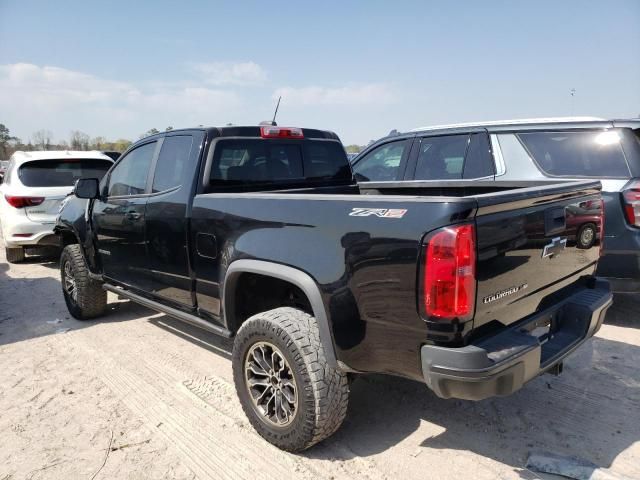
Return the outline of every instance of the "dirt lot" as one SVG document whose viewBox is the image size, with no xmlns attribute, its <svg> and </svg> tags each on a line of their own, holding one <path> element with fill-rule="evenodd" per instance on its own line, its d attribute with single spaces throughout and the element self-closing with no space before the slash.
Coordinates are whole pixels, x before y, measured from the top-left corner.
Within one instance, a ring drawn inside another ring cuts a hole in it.
<svg viewBox="0 0 640 480">
<path fill-rule="evenodd" d="M 338 435 L 300 456 L 283 453 L 264 442 L 252 431 L 241 411 L 233 390 L 228 342 L 125 301 L 110 297 L 110 315 L 97 321 L 79 322 L 69 318 L 61 295 L 56 262 L 36 258 L 19 265 L 7 265 L 2 248 L 0 258 L 0 479 L 94 479 L 134 479 L 283 478 L 324 479 L 357 478 L 416 478 L 531 479 L 539 477 L 523 468 L 529 451 L 542 450 L 577 455 L 622 474 L 640 479 L 640 298 L 621 295 L 599 334 L 566 362 L 562 377 L 542 376 L 511 397 L 480 402 L 446 401 L 436 398 L 423 384 L 380 376 L 360 377 L 353 385 L 348 417 Z"/>
</svg>

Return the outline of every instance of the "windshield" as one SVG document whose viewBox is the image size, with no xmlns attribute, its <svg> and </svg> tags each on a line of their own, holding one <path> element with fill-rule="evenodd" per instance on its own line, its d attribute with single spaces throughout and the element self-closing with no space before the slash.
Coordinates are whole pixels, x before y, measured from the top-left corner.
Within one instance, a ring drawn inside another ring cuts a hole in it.
<svg viewBox="0 0 640 480">
<path fill-rule="evenodd" d="M 79 178 L 96 178 L 101 179 L 113 163 L 107 160 L 93 159 L 65 159 L 63 160 L 39 160 L 26 163 L 19 168 L 18 175 L 21 181 L 25 186 L 32 187 L 72 187 Z"/>
<path fill-rule="evenodd" d="M 533 132 L 516 134 L 535 161 L 544 172 L 553 176 L 607 178 L 629 178 L 631 174 L 622 147 L 622 133 L 617 130 L 600 131 L 546 132 Z"/>
</svg>

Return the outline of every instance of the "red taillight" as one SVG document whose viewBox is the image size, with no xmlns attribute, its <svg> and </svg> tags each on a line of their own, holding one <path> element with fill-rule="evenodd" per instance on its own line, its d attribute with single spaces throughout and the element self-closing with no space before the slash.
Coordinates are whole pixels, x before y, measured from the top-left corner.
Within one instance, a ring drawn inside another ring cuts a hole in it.
<svg viewBox="0 0 640 480">
<path fill-rule="evenodd" d="M 35 206 L 42 204 L 44 201 L 44 197 L 35 197 L 13 196 L 5 195 L 5 199 L 9 204 L 15 208 L 21 208 Z"/>
<path fill-rule="evenodd" d="M 631 226 L 640 227 L 640 181 L 634 181 L 628 185 L 622 193 L 623 199 L 623 205 L 627 221 Z"/>
<path fill-rule="evenodd" d="M 476 283 L 475 272 L 476 260 L 474 227 L 470 225 L 461 225 L 444 228 L 433 235 L 428 241 L 425 253 L 423 279 L 424 310 L 428 317 L 467 320 L 473 317 L 475 303 Z"/>
<path fill-rule="evenodd" d="M 303 132 L 301 128 L 288 127 L 266 126 L 261 126 L 261 138 L 285 138 L 300 139 L 304 138 Z"/>
</svg>

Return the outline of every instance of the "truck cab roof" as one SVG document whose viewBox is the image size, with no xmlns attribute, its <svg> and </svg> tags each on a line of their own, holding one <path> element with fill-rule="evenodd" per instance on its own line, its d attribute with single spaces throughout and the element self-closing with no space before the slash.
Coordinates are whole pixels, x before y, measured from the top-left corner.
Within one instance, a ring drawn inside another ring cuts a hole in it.
<svg viewBox="0 0 640 480">
<path fill-rule="evenodd" d="M 180 132 L 197 131 L 202 131 L 206 132 L 209 138 L 222 137 L 261 137 L 261 127 L 273 127 L 283 129 L 299 128 L 294 127 L 263 125 L 254 125 L 234 126 L 224 126 L 220 127 L 212 126 L 205 127 L 201 126 L 190 128 L 174 129 L 164 132 L 160 132 L 143 139 L 145 139 L 157 136 L 159 137 L 167 135 L 179 134 Z M 333 131 L 305 128 L 301 128 L 304 138 L 321 139 L 335 140 L 339 142 L 339 137 Z"/>
</svg>

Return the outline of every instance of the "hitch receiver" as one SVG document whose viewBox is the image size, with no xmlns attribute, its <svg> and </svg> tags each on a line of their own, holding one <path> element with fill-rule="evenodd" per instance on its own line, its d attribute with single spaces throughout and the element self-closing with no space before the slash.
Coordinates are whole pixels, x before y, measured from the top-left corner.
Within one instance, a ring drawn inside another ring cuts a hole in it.
<svg viewBox="0 0 640 480">
<path fill-rule="evenodd" d="M 559 376 L 563 371 L 563 362 L 559 362 L 546 371 L 546 372 L 555 376 Z"/>
</svg>

